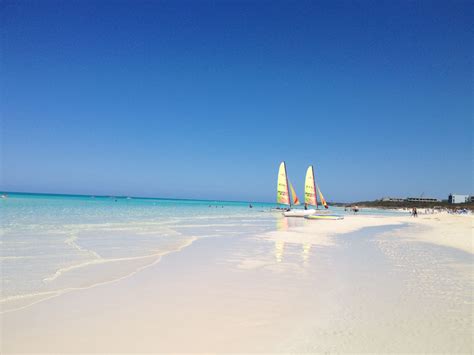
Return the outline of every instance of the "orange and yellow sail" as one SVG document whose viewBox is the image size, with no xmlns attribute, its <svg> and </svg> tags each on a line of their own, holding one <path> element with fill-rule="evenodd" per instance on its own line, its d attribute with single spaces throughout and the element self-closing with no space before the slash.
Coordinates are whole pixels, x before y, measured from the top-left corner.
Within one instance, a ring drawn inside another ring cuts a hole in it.
<svg viewBox="0 0 474 355">
<path fill-rule="evenodd" d="M 309 166 L 306 173 L 305 184 L 305 203 L 309 205 L 312 205 L 317 206 L 317 201 L 316 186 L 314 177 L 314 173 L 313 166 Z"/>
<path fill-rule="evenodd" d="M 325 199 L 324 198 L 318 186 L 317 190 L 318 188 L 318 192 L 320 197 L 321 203 L 325 208 L 326 209 L 328 209 L 328 206 Z"/>
<path fill-rule="evenodd" d="M 294 205 L 299 205 L 300 203 L 293 186 L 288 179 L 285 162 L 281 162 L 279 167 L 277 187 L 277 204 Z M 318 193 L 322 204 L 326 208 L 328 208 L 326 201 L 315 182 L 314 171 L 313 166 L 309 166 L 306 173 L 305 184 L 305 203 L 309 205 L 318 206 Z"/>
<path fill-rule="evenodd" d="M 299 205 L 300 203 L 300 202 L 296 194 L 292 184 L 291 183 L 290 181 L 289 185 L 290 183 L 291 199 L 293 204 L 295 205 Z"/>
<path fill-rule="evenodd" d="M 290 198 L 289 194 L 288 181 L 285 162 L 281 162 L 279 169 L 277 185 L 277 203 L 281 204 L 290 205 L 291 205 Z"/>
<path fill-rule="evenodd" d="M 325 199 L 322 194 L 319 188 L 315 182 L 314 169 L 312 165 L 307 168 L 305 183 L 305 203 L 309 205 L 313 205 L 317 207 L 318 205 L 318 199 L 317 197 L 318 193 L 322 205 L 328 210 L 328 206 Z"/>
</svg>

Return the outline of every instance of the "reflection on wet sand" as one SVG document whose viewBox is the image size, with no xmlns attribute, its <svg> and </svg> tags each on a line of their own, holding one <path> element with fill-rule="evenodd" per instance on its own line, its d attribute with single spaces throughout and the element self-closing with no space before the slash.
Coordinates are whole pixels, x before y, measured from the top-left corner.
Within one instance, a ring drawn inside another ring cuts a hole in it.
<svg viewBox="0 0 474 355">
<path fill-rule="evenodd" d="M 302 256 L 304 265 L 307 265 L 310 254 L 311 249 L 312 245 L 311 243 L 307 242 L 303 244 L 302 251 Z"/>
<path fill-rule="evenodd" d="M 279 241 L 275 241 L 275 257 L 277 262 L 279 263 L 282 261 L 284 252 L 285 242 L 283 241 L 277 240 Z"/>
<path fill-rule="evenodd" d="M 275 257 L 277 262 L 279 263 L 282 261 L 284 252 L 285 242 L 280 240 L 276 240 L 278 241 L 275 241 Z M 284 231 L 288 230 L 288 218 L 282 217 L 284 218 L 277 219 L 277 224 L 276 226 L 278 231 Z"/>
<path fill-rule="evenodd" d="M 277 230 L 281 231 L 285 231 L 288 230 L 288 218 L 284 217 L 281 218 L 276 220 L 276 226 Z"/>
<path fill-rule="evenodd" d="M 303 263 L 306 267 L 310 256 L 312 244 L 311 242 L 306 242 L 302 243 L 298 241 L 292 240 L 287 241 L 283 240 L 275 240 L 275 256 L 277 263 L 282 262 L 284 254 L 285 248 L 285 242 L 297 244 L 301 244 L 302 248 L 301 253 Z M 291 227 L 295 227 L 301 225 L 303 221 L 297 219 L 293 219 L 284 217 L 277 220 L 277 231 L 287 231 Z"/>
</svg>

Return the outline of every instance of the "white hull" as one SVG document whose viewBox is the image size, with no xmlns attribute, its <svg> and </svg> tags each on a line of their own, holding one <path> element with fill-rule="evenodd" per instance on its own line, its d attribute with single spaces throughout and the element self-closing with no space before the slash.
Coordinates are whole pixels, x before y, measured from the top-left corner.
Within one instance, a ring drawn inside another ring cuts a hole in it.
<svg viewBox="0 0 474 355">
<path fill-rule="evenodd" d="M 311 215 L 315 213 L 317 211 L 314 209 L 310 209 L 306 210 L 302 209 L 296 209 L 292 210 L 283 212 L 283 215 L 286 217 L 303 217 Z"/>
<path fill-rule="evenodd" d="M 305 219 L 318 220 L 339 220 L 344 219 L 344 216 L 340 215 L 328 214 L 312 214 L 314 215 L 310 215 L 304 216 Z"/>
</svg>

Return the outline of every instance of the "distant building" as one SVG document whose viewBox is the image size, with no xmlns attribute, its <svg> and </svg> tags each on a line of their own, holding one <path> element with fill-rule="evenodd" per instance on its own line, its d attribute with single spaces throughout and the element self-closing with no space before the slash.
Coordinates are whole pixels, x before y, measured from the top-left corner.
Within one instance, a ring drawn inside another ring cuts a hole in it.
<svg viewBox="0 0 474 355">
<path fill-rule="evenodd" d="M 450 194 L 448 198 L 448 202 L 452 204 L 456 204 L 463 203 L 472 202 L 472 196 L 466 195 L 454 194 Z"/>
<path fill-rule="evenodd" d="M 408 202 L 439 202 L 439 200 L 435 198 L 416 197 L 415 197 L 409 197 L 405 200 Z"/>
<path fill-rule="evenodd" d="M 402 198 L 385 197 L 384 196 L 381 200 L 381 201 L 386 202 L 402 202 L 406 200 Z"/>
</svg>

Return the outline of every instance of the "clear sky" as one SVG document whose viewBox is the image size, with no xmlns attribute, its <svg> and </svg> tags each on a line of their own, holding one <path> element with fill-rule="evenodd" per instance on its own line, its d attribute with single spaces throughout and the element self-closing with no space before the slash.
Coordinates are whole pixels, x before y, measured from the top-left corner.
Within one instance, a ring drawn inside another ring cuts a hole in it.
<svg viewBox="0 0 474 355">
<path fill-rule="evenodd" d="M 450 192 L 472 193 L 473 48 L 473 1 L 460 1 L 192 1 L 4 1 L 0 2 L 2 42 L 1 74 L 2 166 L 0 189 L 14 191 L 131 195 L 188 198 L 275 201 L 278 164 L 285 159 L 289 176 L 301 196 L 307 164 L 313 164 L 322 191 L 331 202 L 373 199 L 388 195 L 404 197 L 421 195 L 445 198 Z"/>
</svg>

